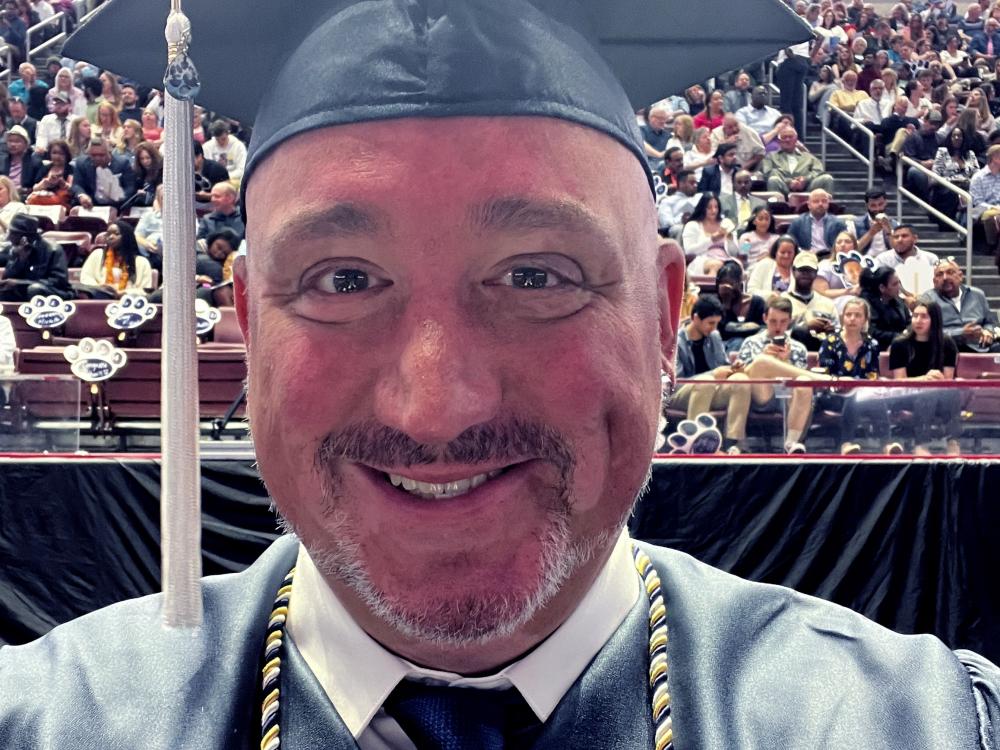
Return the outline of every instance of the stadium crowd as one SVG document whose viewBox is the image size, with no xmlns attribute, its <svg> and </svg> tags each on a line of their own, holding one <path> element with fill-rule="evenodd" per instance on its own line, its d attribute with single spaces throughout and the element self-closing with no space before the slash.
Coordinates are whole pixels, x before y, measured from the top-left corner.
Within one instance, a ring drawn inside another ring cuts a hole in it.
<svg viewBox="0 0 1000 750">
<path fill-rule="evenodd" d="M 689 259 L 689 316 L 680 337 L 677 376 L 692 381 L 678 389 L 668 407 L 692 418 L 711 409 L 726 412 L 722 450 L 743 451 L 750 415 L 783 410 L 774 387 L 741 380 L 849 378 L 952 380 L 960 352 L 998 352 L 997 318 L 981 290 L 966 285 L 960 264 L 921 249 L 916 227 L 886 217 L 886 191 L 877 187 L 860 196 L 840 193 L 830 172 L 802 141 L 802 99 L 847 140 L 860 144 L 856 123 L 876 134 L 880 168 L 891 174 L 902 155 L 971 191 L 970 207 L 910 167 L 906 185 L 948 216 L 971 210 L 1000 259 L 1000 103 L 993 89 L 1000 63 L 1000 2 L 979 2 L 960 9 L 950 0 L 899 3 L 884 18 L 862 0 L 792 6 L 815 30 L 814 40 L 780 52 L 773 78 L 780 90 L 776 109 L 758 70 L 742 70 L 670 95 L 637 113 L 650 166 L 658 183 L 659 230 L 665 241 L 678 241 Z M 42 67 L 25 57 L 23 29 L 68 4 L 8 0 L 0 24 L 0 34 L 23 58 L 9 86 L 0 85 L 0 228 L 7 240 L 0 248 L 0 301 L 25 301 L 38 294 L 110 300 L 136 292 L 161 302 L 163 101 L 160 93 L 84 63 L 51 55 Z M 197 109 L 190 133 L 196 145 L 192 170 L 198 214 L 196 257 L 198 296 L 217 305 L 232 305 L 232 263 L 245 235 L 238 197 L 249 138 L 249 126 Z M 904 449 L 890 432 L 890 399 L 794 387 L 785 420 L 785 450 L 802 453 L 815 409 L 840 412 L 840 447 L 844 453 L 860 452 L 856 427 L 869 421 L 881 450 L 894 454 Z M 913 449 L 926 454 L 933 436 L 943 437 L 949 454 L 961 451 L 956 389 L 940 389 L 900 397 L 896 407 L 913 411 Z M 92 235 L 73 253 L 61 233 L 83 227 Z M 864 199 L 864 213 L 848 217 L 841 204 Z M 10 348 L 9 323 L 0 315 L 0 349 Z M 829 117 L 834 108 L 848 117 Z"/>
</svg>

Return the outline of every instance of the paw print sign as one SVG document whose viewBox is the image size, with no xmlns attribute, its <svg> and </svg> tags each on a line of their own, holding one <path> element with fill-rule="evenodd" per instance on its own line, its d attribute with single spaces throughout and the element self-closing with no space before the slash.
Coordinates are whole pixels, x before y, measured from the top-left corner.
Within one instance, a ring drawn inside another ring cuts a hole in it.
<svg viewBox="0 0 1000 750">
<path fill-rule="evenodd" d="M 105 309 L 108 324 L 111 328 L 122 331 L 128 331 L 137 329 L 156 316 L 157 312 L 156 306 L 146 300 L 145 296 L 128 294 L 114 302 L 110 303 Z"/>
<path fill-rule="evenodd" d="M 677 431 L 667 436 L 667 454 L 713 454 L 718 453 L 722 445 L 723 440 L 714 417 L 707 413 L 698 415 L 695 420 L 683 420 L 678 425 Z"/>
<path fill-rule="evenodd" d="M 871 257 L 863 256 L 858 251 L 852 251 L 849 253 L 842 253 L 838 255 L 833 267 L 834 272 L 841 276 L 848 288 L 856 286 L 859 282 L 863 268 L 874 269 L 875 263 Z"/>
<path fill-rule="evenodd" d="M 117 349 L 112 343 L 106 340 L 97 340 L 87 337 L 80 340 L 78 344 L 67 346 L 63 353 L 65 358 L 70 364 L 72 373 L 85 382 L 94 383 L 107 380 L 119 371 L 127 362 L 127 356 L 125 352 Z"/>
<path fill-rule="evenodd" d="M 195 305 L 196 329 L 197 336 L 201 337 L 207 335 L 221 319 L 221 313 L 217 308 L 211 307 L 204 299 L 197 299 Z"/>
<path fill-rule="evenodd" d="M 57 328 L 65 324 L 76 312 L 76 306 L 74 302 L 64 300 L 56 295 L 37 295 L 28 302 L 21 305 L 18 309 L 19 315 L 34 329 L 47 330 Z"/>
</svg>

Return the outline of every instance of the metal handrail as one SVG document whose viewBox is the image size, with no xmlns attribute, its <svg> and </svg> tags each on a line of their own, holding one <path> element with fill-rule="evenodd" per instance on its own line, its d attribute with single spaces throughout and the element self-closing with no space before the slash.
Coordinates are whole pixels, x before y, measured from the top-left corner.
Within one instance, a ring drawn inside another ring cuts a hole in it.
<svg viewBox="0 0 1000 750">
<path fill-rule="evenodd" d="M 864 135 L 868 143 L 868 156 L 864 155 L 829 127 L 829 121 L 821 123 L 821 160 L 826 166 L 827 152 L 827 136 L 831 137 L 849 152 L 867 166 L 868 170 L 867 181 L 867 187 L 870 191 L 874 182 L 875 150 L 876 137 L 875 133 L 839 108 L 828 104 L 827 111 L 845 119 L 848 123 L 852 131 L 857 131 Z"/>
<path fill-rule="evenodd" d="M 25 37 L 25 47 L 27 51 L 26 56 L 29 60 L 51 46 L 65 41 L 67 34 L 67 18 L 65 12 L 58 12 L 52 16 L 27 29 Z M 61 32 L 42 43 L 36 48 L 31 48 L 31 40 L 32 34 L 54 24 L 56 22 L 60 23 L 61 27 Z"/>
<path fill-rule="evenodd" d="M 773 106 L 773 100 L 775 92 L 780 94 L 780 90 L 774 83 L 774 73 L 778 66 L 777 60 L 772 60 L 768 67 L 768 82 L 767 86 L 768 96 L 768 104 Z M 807 126 L 808 100 L 808 88 L 804 82 L 802 86 L 803 90 L 801 119 L 802 125 L 802 131 L 801 136 L 804 140 L 806 136 Z"/>
<path fill-rule="evenodd" d="M 899 154 L 896 170 L 897 190 L 897 220 L 902 222 L 902 200 L 904 196 L 965 237 L 966 245 L 965 276 L 967 281 L 971 286 L 973 273 L 973 231 L 972 198 L 969 192 L 958 187 L 948 179 L 936 174 L 914 159 Z M 955 193 L 965 201 L 966 213 L 966 224 L 963 226 L 928 203 L 904 187 L 904 165 L 914 169 L 923 174 L 930 180 Z"/>
<path fill-rule="evenodd" d="M 0 47 L 0 57 L 5 58 L 5 68 L 0 71 L 0 80 L 10 80 L 13 74 L 14 48 L 8 44 L 2 44 Z"/>
<path fill-rule="evenodd" d="M 99 4 L 90 9 L 89 11 L 82 15 L 78 15 L 78 25 L 81 25 L 87 21 L 97 13 L 103 6 L 102 4 Z"/>
</svg>

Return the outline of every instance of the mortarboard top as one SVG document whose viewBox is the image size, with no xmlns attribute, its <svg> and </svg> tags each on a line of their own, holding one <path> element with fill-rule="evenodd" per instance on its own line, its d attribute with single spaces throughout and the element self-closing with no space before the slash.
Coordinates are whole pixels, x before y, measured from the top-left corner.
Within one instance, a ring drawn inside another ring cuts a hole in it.
<svg viewBox="0 0 1000 750">
<path fill-rule="evenodd" d="M 700 80 L 756 60 L 812 35 L 807 25 L 778 0 L 185 0 L 183 7 L 192 27 L 191 56 L 202 77 L 198 104 L 255 126 L 243 182 L 276 145 L 302 132 L 325 126 L 403 117 L 482 116 L 551 116 L 598 129 L 628 147 L 648 170 L 634 111 Z M 161 22 L 170 10 L 169 0 L 110 0 L 66 42 L 65 54 L 161 89 L 167 54 Z"/>
</svg>

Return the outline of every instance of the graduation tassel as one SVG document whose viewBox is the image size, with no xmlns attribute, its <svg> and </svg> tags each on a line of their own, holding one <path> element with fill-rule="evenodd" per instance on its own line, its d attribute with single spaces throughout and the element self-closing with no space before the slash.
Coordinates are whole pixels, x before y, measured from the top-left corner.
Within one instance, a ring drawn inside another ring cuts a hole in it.
<svg viewBox="0 0 1000 750">
<path fill-rule="evenodd" d="M 162 583 L 164 595 L 162 618 L 166 627 L 196 627 L 202 623 L 201 554 L 198 369 L 195 314 L 195 217 L 193 188 L 192 101 L 200 88 L 197 71 L 187 54 L 191 38 L 191 25 L 181 8 L 181 0 L 173 0 L 165 31 L 168 48 L 168 65 L 164 78 L 165 99 L 163 207 L 164 235 L 163 263 L 165 288 L 162 361 L 161 417 L 162 473 L 161 506 Z"/>
</svg>

